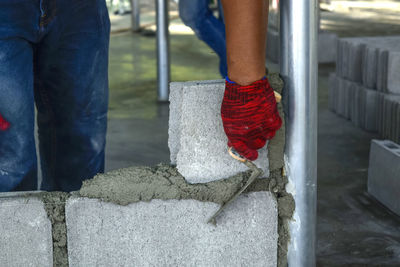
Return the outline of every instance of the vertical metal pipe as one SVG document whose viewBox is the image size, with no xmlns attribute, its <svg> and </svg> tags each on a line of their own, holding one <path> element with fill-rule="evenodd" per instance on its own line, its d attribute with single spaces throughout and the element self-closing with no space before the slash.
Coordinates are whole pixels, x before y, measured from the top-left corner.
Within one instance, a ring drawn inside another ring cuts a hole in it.
<svg viewBox="0 0 400 267">
<path fill-rule="evenodd" d="M 286 118 L 286 137 L 285 160 L 286 169 L 289 181 L 287 188 L 288 192 L 292 193 L 295 200 L 295 211 L 293 220 L 289 223 L 290 233 L 290 242 L 288 250 L 288 266 L 305 267 L 315 266 L 316 226 L 316 196 L 317 174 L 317 52 L 317 0 L 281 0 L 280 5 L 280 13 L 281 59 L 280 63 L 281 73 L 285 82 L 284 99 Z"/>
<path fill-rule="evenodd" d="M 169 95 L 170 66 L 169 61 L 169 36 L 168 27 L 169 21 L 168 14 L 168 0 L 156 0 L 156 7 L 157 39 L 157 64 L 158 86 L 158 101 L 168 101 Z"/>
<path fill-rule="evenodd" d="M 131 0 L 131 23 L 132 31 L 136 32 L 140 30 L 140 0 Z"/>
</svg>

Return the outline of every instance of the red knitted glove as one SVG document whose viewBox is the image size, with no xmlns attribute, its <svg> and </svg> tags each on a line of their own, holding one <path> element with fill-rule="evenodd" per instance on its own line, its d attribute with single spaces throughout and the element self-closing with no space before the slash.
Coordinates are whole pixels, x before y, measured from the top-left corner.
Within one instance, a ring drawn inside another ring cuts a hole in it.
<svg viewBox="0 0 400 267">
<path fill-rule="evenodd" d="M 5 120 L 1 115 L 0 113 L 0 130 L 3 131 L 7 130 L 10 126 L 10 123 Z"/>
<path fill-rule="evenodd" d="M 273 90 L 270 85 L 267 78 L 264 78 L 246 86 L 241 86 L 233 82 L 226 80 L 224 97 L 221 108 L 221 114 L 224 130 L 228 138 L 228 146 L 233 148 L 243 156 L 250 160 L 255 160 L 258 156 L 257 149 L 261 148 L 265 145 L 266 141 L 273 138 L 276 131 L 281 127 L 282 122 L 277 109 L 277 105 Z"/>
</svg>

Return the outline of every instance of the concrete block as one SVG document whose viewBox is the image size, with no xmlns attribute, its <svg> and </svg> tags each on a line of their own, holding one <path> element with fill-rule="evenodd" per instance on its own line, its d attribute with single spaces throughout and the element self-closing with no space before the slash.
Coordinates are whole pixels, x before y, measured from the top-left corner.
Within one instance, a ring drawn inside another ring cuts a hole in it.
<svg viewBox="0 0 400 267">
<path fill-rule="evenodd" d="M 387 90 L 387 78 L 388 68 L 389 52 L 385 50 L 386 51 L 379 51 L 378 60 L 377 82 L 377 90 L 381 92 L 386 92 Z"/>
<path fill-rule="evenodd" d="M 245 165 L 231 158 L 227 152 L 227 139 L 223 129 L 222 122 L 220 116 L 220 106 L 222 102 L 224 90 L 224 84 L 222 80 L 219 81 L 186 82 L 180 86 L 176 84 L 171 88 L 170 109 L 171 107 L 170 120 L 170 128 L 175 127 L 181 127 L 174 130 L 170 130 L 170 143 L 171 159 L 176 159 L 177 167 L 178 171 L 182 174 L 189 183 L 202 183 L 227 178 L 236 174 L 248 170 Z M 259 157 L 255 162 L 259 167 L 263 169 L 265 178 L 269 176 L 267 148 L 265 147 L 259 151 Z M 174 92 L 181 89 L 180 93 Z"/>
<path fill-rule="evenodd" d="M 377 75 L 378 53 L 378 49 L 374 47 L 367 46 L 364 51 L 365 51 L 363 57 L 363 85 L 368 88 L 375 89 L 377 85 Z"/>
<path fill-rule="evenodd" d="M 133 203 L 126 206 L 120 206 L 94 199 L 80 198 L 70 198 L 66 205 L 66 218 L 68 233 L 68 242 L 69 262 L 71 266 L 222 266 L 277 266 L 277 208 L 275 198 L 268 192 L 259 192 L 243 195 L 222 213 L 215 228 L 206 221 L 220 206 L 210 202 L 202 202 L 195 200 L 155 200 Z"/>
<path fill-rule="evenodd" d="M 274 29 L 269 27 L 267 34 L 267 47 L 266 54 L 267 58 L 271 60 L 274 63 L 279 63 L 280 53 L 280 39 L 278 30 Z"/>
<path fill-rule="evenodd" d="M 0 266 L 14 267 L 25 266 L 53 266 L 53 250 L 51 222 L 48 218 L 42 201 L 33 197 L 25 197 L 16 195 L 12 197 L 10 193 L 0 193 Z"/>
<path fill-rule="evenodd" d="M 378 133 L 381 135 L 379 136 L 383 136 L 384 122 L 384 108 L 385 96 L 384 94 L 380 94 L 378 97 L 378 104 L 377 108 L 378 112 Z"/>
<path fill-rule="evenodd" d="M 397 113 L 398 107 L 400 104 L 400 96 L 396 95 L 389 95 L 385 94 L 384 96 L 382 108 L 382 127 L 380 131 L 381 136 L 384 138 L 388 139 L 395 140 L 399 137 L 396 136 L 396 130 L 398 126 L 399 121 L 397 119 Z"/>
<path fill-rule="evenodd" d="M 337 80 L 337 78 L 336 73 L 330 73 L 329 75 L 328 94 L 328 101 L 329 109 L 334 112 L 336 111 L 335 105 L 336 99 Z"/>
<path fill-rule="evenodd" d="M 400 77 L 399 73 L 400 67 L 400 52 L 398 52 L 390 51 L 388 56 L 387 77 L 387 92 L 391 94 L 395 94 L 400 95 Z"/>
<path fill-rule="evenodd" d="M 399 199 L 400 191 L 400 145 L 388 140 L 372 140 L 370 154 L 368 176 L 368 192 L 388 208 L 398 215 L 400 215 L 400 203 Z"/>
<path fill-rule="evenodd" d="M 337 43 L 336 60 L 336 74 L 338 77 L 342 77 L 343 59 L 343 43 L 342 39 L 338 39 Z"/>
<path fill-rule="evenodd" d="M 318 62 L 321 63 L 331 63 L 335 62 L 336 58 L 337 44 L 338 36 L 334 33 L 329 32 L 325 31 L 320 31 L 318 35 Z"/>
<path fill-rule="evenodd" d="M 361 44 L 357 43 L 355 44 L 351 44 L 351 50 L 349 62 L 350 64 L 348 71 L 349 71 L 348 76 L 348 78 L 352 81 L 360 83 L 362 82 L 362 67 L 363 63 L 362 61 L 363 57 L 362 56 L 366 48 L 366 44 Z"/>
<path fill-rule="evenodd" d="M 380 93 L 374 90 L 364 89 L 365 112 L 365 120 L 364 129 L 368 131 L 376 132 L 378 129 L 378 118 L 377 114 L 378 102 L 378 96 Z"/>
</svg>

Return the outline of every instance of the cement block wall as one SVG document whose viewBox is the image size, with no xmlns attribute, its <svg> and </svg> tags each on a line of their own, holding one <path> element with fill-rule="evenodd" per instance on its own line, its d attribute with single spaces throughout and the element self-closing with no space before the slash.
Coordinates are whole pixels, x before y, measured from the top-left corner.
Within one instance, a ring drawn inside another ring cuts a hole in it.
<svg viewBox="0 0 400 267">
<path fill-rule="evenodd" d="M 400 193 L 400 145 L 388 140 L 372 140 L 371 145 L 369 165 L 368 176 L 368 192 L 387 207 L 400 216 L 400 203 L 399 199 Z"/>
<path fill-rule="evenodd" d="M 249 172 L 241 172 L 224 179 L 194 184 L 188 183 L 175 167 L 168 165 L 160 165 L 152 167 L 135 167 L 113 171 L 85 181 L 80 191 L 68 194 L 58 192 L 22 193 L 12 198 L 7 194 L 0 194 L 0 266 L 53 266 L 124 266 L 128 265 L 147 266 L 285 266 L 288 240 L 288 221 L 292 218 L 294 207 L 293 197 L 284 190 L 287 180 L 283 173 L 284 125 L 268 145 L 269 157 L 269 177 L 257 180 L 245 193 L 217 218 L 217 227 L 207 224 L 209 217 L 240 188 L 250 176 Z M 283 84 L 277 74 L 272 74 L 269 79 L 276 90 L 281 90 Z M 171 106 L 171 112 L 180 111 L 175 109 Z M 215 82 L 205 82 L 208 86 Z M 282 116 L 282 106 L 278 105 Z M 191 88 L 183 83 L 183 87 Z M 205 85 L 199 84 L 199 88 Z"/>
<path fill-rule="evenodd" d="M 400 81 L 397 73 L 400 68 L 400 47 L 398 44 L 400 41 L 400 36 L 385 37 L 343 38 L 339 40 L 336 64 L 336 73 L 331 74 L 329 84 L 329 105 L 331 110 L 344 117 L 350 120 L 357 126 L 369 131 L 378 132 L 382 137 L 400 143 Z"/>
</svg>

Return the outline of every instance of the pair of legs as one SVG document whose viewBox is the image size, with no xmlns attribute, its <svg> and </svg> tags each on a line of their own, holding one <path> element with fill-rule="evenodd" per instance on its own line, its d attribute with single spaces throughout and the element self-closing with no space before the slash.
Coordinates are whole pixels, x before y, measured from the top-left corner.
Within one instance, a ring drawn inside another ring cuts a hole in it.
<svg viewBox="0 0 400 267">
<path fill-rule="evenodd" d="M 221 18 L 216 18 L 209 7 L 209 0 L 179 0 L 179 11 L 180 17 L 185 24 L 193 30 L 198 38 L 205 42 L 208 46 L 214 50 L 219 57 L 220 61 L 219 72 L 224 79 L 227 75 L 226 45 L 225 34 L 225 27 L 222 16 L 222 10 L 220 2 L 219 0 L 218 2 Z"/>
<path fill-rule="evenodd" d="M 108 100 L 108 82 L 107 73 L 108 63 L 109 21 L 105 0 L 77 0 L 2 0 L 0 4 L 0 112 L 11 125 L 6 131 L 0 131 L 0 192 L 18 190 L 35 190 L 37 186 L 37 162 L 34 135 L 34 103 L 36 103 L 39 132 L 39 141 L 41 164 L 43 179 L 40 189 L 70 191 L 79 189 L 83 180 L 91 177 L 104 170 L 104 155 Z"/>
</svg>

